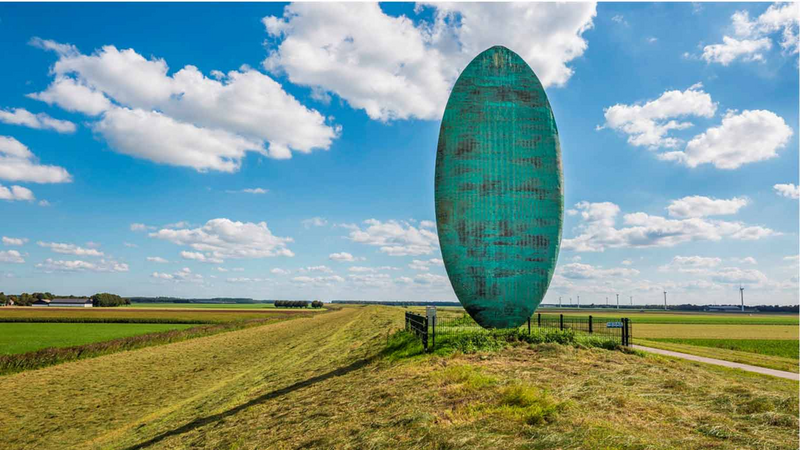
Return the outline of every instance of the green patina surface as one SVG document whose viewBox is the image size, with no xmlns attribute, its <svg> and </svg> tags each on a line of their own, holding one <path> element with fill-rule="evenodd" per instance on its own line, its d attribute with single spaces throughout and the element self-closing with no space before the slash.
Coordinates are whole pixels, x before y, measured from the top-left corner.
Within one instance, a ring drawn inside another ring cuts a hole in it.
<svg viewBox="0 0 800 450">
<path fill-rule="evenodd" d="M 527 320 L 539 305 L 548 287 L 554 271 L 560 246 L 563 217 L 563 184 L 558 133 L 554 117 L 543 87 L 534 73 L 521 57 L 504 47 L 496 46 L 481 53 L 463 71 L 452 90 L 441 125 L 436 159 L 435 196 L 438 233 L 445 266 L 455 292 L 467 312 L 481 325 L 488 328 L 518 327 Z"/>
</svg>

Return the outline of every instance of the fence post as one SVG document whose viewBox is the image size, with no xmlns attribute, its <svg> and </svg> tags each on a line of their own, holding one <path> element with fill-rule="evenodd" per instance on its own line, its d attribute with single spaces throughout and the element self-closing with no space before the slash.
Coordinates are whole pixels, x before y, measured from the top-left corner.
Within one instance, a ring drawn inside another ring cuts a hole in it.
<svg viewBox="0 0 800 450">
<path fill-rule="evenodd" d="M 628 345 L 627 338 L 627 322 L 625 318 L 621 319 L 622 324 L 622 328 L 621 332 L 622 334 L 621 339 L 623 347 Z"/>
<path fill-rule="evenodd" d="M 591 334 L 593 331 L 593 324 L 592 315 L 589 315 L 588 328 L 588 332 Z"/>
<path fill-rule="evenodd" d="M 436 316 L 433 317 L 432 332 L 432 344 L 431 348 L 435 348 L 436 325 L 437 320 Z"/>
<path fill-rule="evenodd" d="M 560 314 L 560 329 L 563 330 L 564 328 L 563 314 L 564 313 Z"/>
<path fill-rule="evenodd" d="M 528 332 L 529 336 L 531 333 L 531 323 L 530 316 L 527 320 Z"/>
<path fill-rule="evenodd" d="M 541 313 L 538 313 L 537 316 L 537 324 L 538 328 L 541 328 Z"/>
<path fill-rule="evenodd" d="M 428 320 L 426 316 L 423 320 L 423 321 L 422 325 L 425 331 L 422 335 L 423 344 L 424 350 L 426 353 L 428 350 Z"/>
</svg>

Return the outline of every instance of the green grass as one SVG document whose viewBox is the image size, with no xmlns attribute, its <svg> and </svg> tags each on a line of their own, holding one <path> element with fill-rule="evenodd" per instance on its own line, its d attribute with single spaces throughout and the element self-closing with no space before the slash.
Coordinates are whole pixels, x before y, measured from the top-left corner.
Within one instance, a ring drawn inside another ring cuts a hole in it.
<svg viewBox="0 0 800 450">
<path fill-rule="evenodd" d="M 7 322 L 52 322 L 75 323 L 157 323 L 204 324 L 219 323 L 263 318 L 315 314 L 311 309 L 303 310 L 299 309 L 289 310 L 272 308 L 252 309 L 245 308 L 229 310 L 224 310 L 213 308 L 200 309 L 178 308 L 174 310 L 155 308 L 133 308 L 127 307 L 105 308 L 64 308 L 6 307 L 0 309 L 0 323 Z"/>
<path fill-rule="evenodd" d="M 667 358 L 572 345 L 515 343 L 495 350 L 471 353 L 421 354 L 406 333 L 392 334 L 404 321 L 396 308 L 371 306 L 351 308 L 169 344 L 113 354 L 0 378 L 0 441 L 8 448 L 118 448 L 295 449 L 365 448 L 378 449 L 685 449 L 796 449 L 798 445 L 798 397 L 797 382 Z"/>
<path fill-rule="evenodd" d="M 659 339 L 650 339 L 661 342 L 668 342 L 696 346 L 718 348 L 739 351 L 797 359 L 800 358 L 800 352 L 798 348 L 800 341 L 796 340 L 741 339 L 693 339 L 671 338 L 661 338 Z"/>
<path fill-rule="evenodd" d="M 794 358 L 788 358 L 779 356 L 767 355 L 744 351 L 733 350 L 722 348 L 701 346 L 655 340 L 636 339 L 635 344 L 656 348 L 723 360 L 797 373 L 800 369 L 798 366 L 798 359 Z"/>
<path fill-rule="evenodd" d="M 174 303 L 158 302 L 156 303 L 133 303 L 125 308 L 164 308 L 171 309 L 175 308 L 198 309 L 276 309 L 273 303 L 268 303 L 241 304 L 237 303 Z"/>
<path fill-rule="evenodd" d="M 0 323 L 0 355 L 24 353 L 51 347 L 64 347 L 75 346 L 144 334 L 163 331 L 188 328 L 194 325 L 174 324 L 121 324 L 83 323 Z"/>
</svg>

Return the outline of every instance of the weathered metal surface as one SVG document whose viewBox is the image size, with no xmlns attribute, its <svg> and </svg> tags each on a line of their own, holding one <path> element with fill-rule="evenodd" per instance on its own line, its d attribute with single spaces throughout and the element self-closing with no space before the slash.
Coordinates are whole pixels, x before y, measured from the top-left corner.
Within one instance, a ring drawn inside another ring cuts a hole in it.
<svg viewBox="0 0 800 450">
<path fill-rule="evenodd" d="M 517 54 L 502 46 L 495 46 L 481 53 L 463 71 L 454 86 L 447 104 L 441 126 L 436 159 L 435 198 L 438 234 L 446 270 L 459 301 L 476 322 L 486 328 L 507 328 L 520 326 L 531 316 L 542 300 L 552 277 L 560 246 L 563 215 L 563 185 L 559 141 L 555 120 L 544 89 L 533 71 Z"/>
</svg>

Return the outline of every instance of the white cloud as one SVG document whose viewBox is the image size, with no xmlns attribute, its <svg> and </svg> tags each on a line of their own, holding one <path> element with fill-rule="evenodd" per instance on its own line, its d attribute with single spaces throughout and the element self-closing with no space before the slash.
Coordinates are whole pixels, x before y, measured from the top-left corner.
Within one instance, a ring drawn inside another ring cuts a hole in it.
<svg viewBox="0 0 800 450">
<path fill-rule="evenodd" d="M 0 200 L 15 201 L 31 201 L 35 200 L 34 194 L 28 189 L 20 186 L 14 185 L 8 188 L 0 184 Z"/>
<path fill-rule="evenodd" d="M 417 274 L 413 279 L 415 284 L 432 285 L 449 286 L 449 279 L 445 276 L 441 275 L 437 275 L 429 273 Z"/>
<path fill-rule="evenodd" d="M 704 47 L 702 56 L 708 63 L 715 62 L 726 66 L 740 58 L 744 61 L 765 61 L 764 52 L 772 48 L 773 41 L 769 36 L 774 33 L 781 32 L 780 46 L 785 54 L 794 54 L 798 52 L 798 44 L 800 40 L 798 33 L 798 27 L 800 20 L 796 3 L 774 3 L 762 14 L 754 20 L 750 19 L 749 12 L 745 10 L 737 11 L 731 16 L 733 32 L 741 39 L 724 36 L 722 44 L 709 45 Z"/>
<path fill-rule="evenodd" d="M 21 246 L 28 242 L 28 238 L 12 238 L 4 236 L 2 238 L 2 243 L 7 246 Z"/>
<path fill-rule="evenodd" d="M 126 247 L 131 248 L 138 248 L 138 245 L 132 243 L 126 242 L 125 242 L 122 244 Z"/>
<path fill-rule="evenodd" d="M 348 280 L 355 286 L 362 287 L 390 287 L 392 284 L 391 276 L 387 274 L 377 273 L 368 273 L 366 274 L 352 274 L 348 276 Z"/>
<path fill-rule="evenodd" d="M 715 257 L 687 256 L 675 256 L 669 264 L 659 267 L 659 270 L 664 271 L 675 271 L 683 273 L 706 274 L 711 269 L 717 266 L 722 262 L 721 258 Z"/>
<path fill-rule="evenodd" d="M 236 190 L 228 190 L 225 192 L 230 193 L 238 193 L 259 194 L 265 194 L 270 191 L 268 189 L 258 188 L 244 188 L 246 189 Z"/>
<path fill-rule="evenodd" d="M 8 110 L 0 109 L 0 122 L 15 125 L 25 126 L 30 128 L 54 130 L 60 133 L 74 133 L 77 127 L 72 122 L 55 119 L 44 113 L 34 114 L 22 108 L 15 108 Z"/>
<path fill-rule="evenodd" d="M 341 252 L 339 253 L 333 253 L 329 255 L 329 259 L 339 262 L 349 262 L 362 261 L 367 258 L 361 257 L 355 257 L 351 254 L 346 252 Z"/>
<path fill-rule="evenodd" d="M 701 57 L 709 63 L 715 62 L 727 66 L 732 62 L 741 58 L 744 62 L 755 61 L 764 61 L 764 52 L 769 50 L 772 46 L 770 39 L 765 38 L 750 40 L 740 40 L 724 35 L 722 44 L 718 44 L 708 45 L 703 48 L 703 53 Z"/>
<path fill-rule="evenodd" d="M 702 84 L 698 83 L 683 91 L 673 90 L 664 92 L 660 97 L 642 104 L 617 104 L 604 110 L 605 122 L 604 126 L 627 134 L 629 144 L 636 146 L 642 146 L 654 150 L 661 147 L 675 148 L 682 142 L 678 139 L 669 135 L 670 130 L 681 130 L 692 126 L 691 122 L 675 120 L 692 117 L 711 117 L 716 113 L 717 104 L 711 100 L 711 96 L 702 90 Z"/>
<path fill-rule="evenodd" d="M 321 227 L 327 225 L 328 221 L 321 217 L 315 217 L 306 219 L 301 222 L 303 226 L 307 229 L 314 227 Z"/>
<path fill-rule="evenodd" d="M 423 220 L 419 222 L 420 228 L 428 228 L 435 229 L 436 227 L 436 223 L 432 221 L 427 220 Z"/>
<path fill-rule="evenodd" d="M 46 200 L 43 199 L 38 202 L 38 205 L 43 207 L 47 207 L 51 206 L 50 202 Z"/>
<path fill-rule="evenodd" d="M 266 281 L 264 279 L 260 278 L 238 277 L 234 277 L 232 278 L 228 278 L 227 277 L 226 282 L 233 283 L 253 283 Z"/>
<path fill-rule="evenodd" d="M 189 260 L 193 260 L 201 262 L 218 264 L 224 262 L 223 259 L 204 254 L 199 252 L 195 252 L 181 251 L 180 254 L 182 258 Z"/>
<path fill-rule="evenodd" d="M 279 268 L 274 268 L 270 271 L 272 274 L 279 275 L 283 275 L 281 276 L 288 275 L 291 273 L 289 270 L 287 270 Z"/>
<path fill-rule="evenodd" d="M 184 268 L 179 271 L 175 272 L 171 274 L 167 273 L 153 272 L 150 276 L 154 278 L 173 281 L 177 283 L 185 282 L 196 283 L 204 283 L 203 275 L 194 273 L 188 268 Z"/>
<path fill-rule="evenodd" d="M 70 272 L 81 271 L 106 272 L 126 272 L 130 269 L 127 264 L 109 260 L 102 259 L 98 262 L 89 262 L 81 260 L 55 260 L 48 258 L 42 263 L 36 264 L 36 268 L 42 269 L 47 272 L 56 271 Z"/>
<path fill-rule="evenodd" d="M 769 281 L 767 277 L 761 271 L 753 269 L 742 269 L 735 267 L 727 267 L 715 272 L 710 276 L 712 280 L 719 283 L 730 284 L 741 284 L 745 285 L 764 284 Z"/>
<path fill-rule="evenodd" d="M 800 261 L 800 255 L 794 255 L 790 256 L 787 256 L 782 259 L 785 261 Z"/>
<path fill-rule="evenodd" d="M 368 226 L 363 230 L 357 227 L 351 231 L 349 238 L 355 242 L 380 247 L 380 251 L 391 256 L 405 256 L 410 255 L 415 256 L 432 253 L 434 248 L 438 247 L 438 238 L 435 232 L 422 228 L 417 228 L 406 222 L 400 222 L 393 220 L 382 222 L 375 219 L 368 219 L 363 222 Z"/>
<path fill-rule="evenodd" d="M 725 115 L 720 126 L 710 128 L 705 132 L 694 137 L 687 145 L 685 151 L 670 152 L 659 155 L 660 159 L 677 161 L 694 168 L 699 165 L 709 163 L 720 169 L 735 169 L 743 165 L 777 157 L 777 151 L 786 146 L 793 132 L 783 119 L 770 111 L 762 110 L 746 110 L 741 113 L 730 111 Z"/>
<path fill-rule="evenodd" d="M 293 252 L 287 248 L 287 244 L 293 242 L 293 239 L 274 236 L 265 222 L 256 223 L 232 221 L 225 218 L 210 219 L 203 227 L 191 229 L 179 229 L 165 228 L 149 234 L 150 237 L 166 240 L 179 245 L 188 246 L 197 252 L 205 252 L 215 258 L 223 259 L 228 258 L 260 258 L 278 256 L 294 256 Z"/>
<path fill-rule="evenodd" d="M 775 192 L 784 197 L 795 199 L 800 199 L 800 186 L 796 186 L 793 184 L 777 184 L 773 186 Z"/>
<path fill-rule="evenodd" d="M 311 277 L 307 276 L 300 276 L 292 278 L 292 281 L 299 284 L 304 285 L 327 286 L 331 286 L 335 284 L 345 282 L 344 278 L 337 275 L 330 276 Z"/>
<path fill-rule="evenodd" d="M 189 65 L 171 75 L 165 60 L 156 58 L 146 59 L 132 49 L 120 50 L 113 46 L 105 46 L 90 55 L 81 54 L 75 47 L 34 38 L 32 44 L 56 51 L 58 58 L 51 71 L 55 80 L 45 92 L 30 94 L 29 97 L 101 118 L 92 127 L 106 139 L 114 150 L 133 156 L 171 165 L 191 167 L 199 171 L 215 170 L 229 172 L 238 170 L 247 152 L 261 153 L 277 159 L 291 158 L 293 151 L 308 153 L 316 149 L 327 150 L 339 134 L 339 127 L 329 125 L 322 114 L 306 107 L 289 94 L 271 77 L 245 66 L 215 79 L 204 76 L 196 67 Z"/>
<path fill-rule="evenodd" d="M 733 261 L 738 263 L 745 264 L 751 264 L 756 265 L 757 263 L 756 259 L 752 257 L 746 257 L 742 258 L 732 258 Z"/>
<path fill-rule="evenodd" d="M 629 23 L 625 20 L 623 15 L 617 14 L 612 17 L 611 20 L 616 23 L 627 26 L 628 24 Z"/>
<path fill-rule="evenodd" d="M 391 270 L 398 270 L 398 268 L 393 266 L 365 267 L 367 266 L 351 266 L 348 270 L 355 273 L 374 273 L 382 271 Z"/>
<path fill-rule="evenodd" d="M 15 263 L 20 264 L 26 262 L 22 256 L 19 251 L 13 250 L 8 250 L 6 251 L 0 250 L 0 263 Z"/>
<path fill-rule="evenodd" d="M 5 136 L 0 136 L 0 179 L 10 180 L 8 181 L 43 183 L 56 183 L 71 182 L 73 177 L 63 168 L 56 166 L 39 164 L 34 154 L 23 144 L 14 138 Z"/>
<path fill-rule="evenodd" d="M 559 271 L 563 277 L 571 279 L 593 279 L 611 277 L 630 277 L 639 275 L 639 271 L 635 269 L 625 268 L 614 268 L 606 269 L 587 264 L 577 263 L 572 263 L 559 266 Z"/>
<path fill-rule="evenodd" d="M 146 258 L 148 262 L 163 263 L 168 263 L 169 261 L 161 257 L 156 256 L 154 257 L 150 257 L 150 256 Z"/>
<path fill-rule="evenodd" d="M 84 248 L 73 244 L 37 241 L 37 245 L 51 250 L 56 253 L 66 254 L 70 254 L 78 256 L 104 256 L 104 253 L 92 248 Z"/>
<path fill-rule="evenodd" d="M 679 218 L 702 217 L 720 215 L 727 215 L 736 214 L 740 209 L 748 204 L 748 199 L 735 197 L 729 200 L 723 199 L 716 199 L 703 196 L 688 196 L 677 200 L 673 200 L 667 208 L 669 215 L 673 217 Z"/>
<path fill-rule="evenodd" d="M 562 249 L 583 252 L 601 252 L 608 248 L 634 248 L 669 247 L 688 242 L 709 240 L 716 241 L 726 238 L 741 240 L 755 240 L 779 234 L 768 228 L 757 226 L 748 226 L 740 222 L 733 222 L 695 217 L 684 219 L 670 219 L 641 212 L 625 214 L 623 218 L 624 227 L 616 228 L 617 215 L 621 212 L 618 206 L 609 202 L 598 203 L 580 202 L 575 207 L 573 214 L 580 213 L 582 221 L 576 228 L 577 237 L 562 240 Z"/>
<path fill-rule="evenodd" d="M 148 226 L 144 224 L 140 223 L 132 223 L 130 226 L 130 230 L 133 231 L 145 231 L 149 229 L 154 229 L 154 227 Z"/>
<path fill-rule="evenodd" d="M 626 259 L 621 262 L 622 265 L 629 266 L 633 264 L 631 260 Z"/>
<path fill-rule="evenodd" d="M 426 271 L 430 270 L 430 266 L 433 265 L 439 266 L 443 266 L 443 260 L 437 258 L 433 258 L 428 260 L 420 260 L 414 259 L 411 263 L 407 266 L 413 270 Z"/>
<path fill-rule="evenodd" d="M 308 266 L 304 268 L 299 269 L 300 274 L 301 273 L 312 272 L 333 273 L 333 270 L 331 269 L 327 266 L 323 265 L 318 265 L 320 266 Z"/>
<path fill-rule="evenodd" d="M 265 69 L 278 73 L 286 73 L 292 83 L 311 87 L 320 99 L 328 92 L 334 93 L 357 109 L 363 109 L 370 118 L 384 121 L 409 118 L 440 119 L 451 86 L 464 66 L 477 54 L 494 45 L 503 45 L 520 54 L 531 66 L 545 87 L 564 85 L 574 72 L 567 64 L 583 54 L 588 45 L 582 36 L 592 25 L 596 7 L 595 3 L 573 4 L 539 3 L 441 3 L 417 6 L 418 10 L 429 8 L 433 9 L 434 22 L 414 24 L 407 16 L 394 17 L 385 14 L 377 3 L 321 4 L 294 3 L 285 8 L 283 17 L 265 17 L 263 21 L 270 38 L 278 42 L 264 62 Z"/>
</svg>

